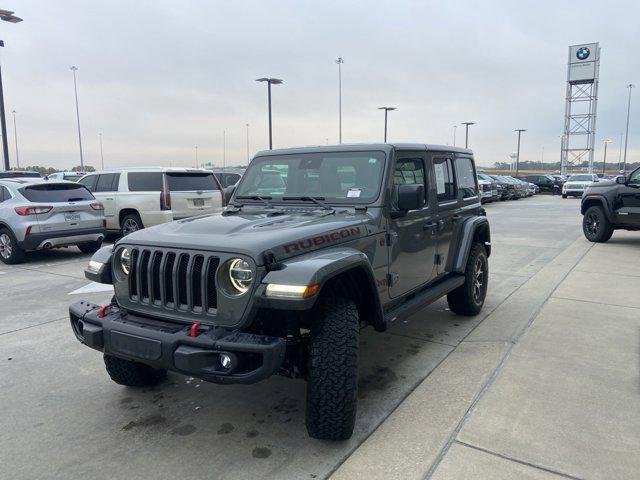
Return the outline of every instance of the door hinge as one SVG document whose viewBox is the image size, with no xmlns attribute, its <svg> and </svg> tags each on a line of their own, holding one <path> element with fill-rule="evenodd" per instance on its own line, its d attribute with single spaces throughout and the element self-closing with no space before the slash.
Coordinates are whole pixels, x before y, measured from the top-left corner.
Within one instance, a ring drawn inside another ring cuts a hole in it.
<svg viewBox="0 0 640 480">
<path fill-rule="evenodd" d="M 394 285 L 398 282 L 399 278 L 399 275 L 396 273 L 391 273 L 387 274 L 387 283 L 389 287 L 393 286 Z"/>
<path fill-rule="evenodd" d="M 395 241 L 398 237 L 398 233 L 394 231 L 390 231 L 390 232 L 385 233 L 385 242 L 387 246 L 392 246 Z"/>
<path fill-rule="evenodd" d="M 434 261 L 435 265 L 441 265 L 442 261 L 442 255 L 440 254 L 435 254 L 435 256 Z"/>
</svg>

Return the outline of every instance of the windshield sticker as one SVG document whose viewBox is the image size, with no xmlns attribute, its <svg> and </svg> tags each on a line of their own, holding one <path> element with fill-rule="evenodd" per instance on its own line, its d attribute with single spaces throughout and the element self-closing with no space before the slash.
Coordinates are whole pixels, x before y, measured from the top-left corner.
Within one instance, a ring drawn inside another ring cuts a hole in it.
<svg viewBox="0 0 640 480">
<path fill-rule="evenodd" d="M 347 198 L 359 198 L 361 193 L 361 189 L 359 188 L 349 188 L 347 192 Z"/>
<path fill-rule="evenodd" d="M 433 166 L 435 167 L 435 171 L 437 190 L 437 194 L 445 194 L 445 184 L 444 167 L 444 163 L 437 163 Z"/>
<path fill-rule="evenodd" d="M 368 163 L 371 164 L 375 164 L 377 163 L 377 159 L 373 158 L 369 158 Z"/>
</svg>

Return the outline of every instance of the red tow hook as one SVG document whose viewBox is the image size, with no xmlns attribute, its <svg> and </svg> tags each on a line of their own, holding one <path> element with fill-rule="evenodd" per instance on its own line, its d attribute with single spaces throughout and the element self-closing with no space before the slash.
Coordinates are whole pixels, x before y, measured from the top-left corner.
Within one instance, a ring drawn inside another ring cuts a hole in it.
<svg viewBox="0 0 640 480">
<path fill-rule="evenodd" d="M 100 318 L 105 318 L 107 314 L 107 309 L 111 306 L 108 304 L 101 307 L 100 308 L 97 315 L 99 319 Z"/>
<path fill-rule="evenodd" d="M 190 337 L 197 337 L 201 332 L 197 329 L 201 326 L 201 322 L 196 322 L 190 327 L 189 334 Z"/>
</svg>

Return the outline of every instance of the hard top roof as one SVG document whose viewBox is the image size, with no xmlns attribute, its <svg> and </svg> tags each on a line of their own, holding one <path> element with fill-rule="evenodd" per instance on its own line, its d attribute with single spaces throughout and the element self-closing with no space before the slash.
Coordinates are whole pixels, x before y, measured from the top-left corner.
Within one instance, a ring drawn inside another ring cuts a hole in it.
<svg viewBox="0 0 640 480">
<path fill-rule="evenodd" d="M 446 146 L 434 144 L 414 143 L 359 143 L 355 144 L 324 145 L 288 148 L 271 150 L 265 150 L 257 152 L 255 156 L 265 156 L 291 154 L 313 153 L 322 152 L 354 152 L 361 151 L 380 150 L 389 153 L 393 150 L 415 150 L 438 151 L 467 154 L 472 155 L 472 150 L 458 147 Z"/>
</svg>

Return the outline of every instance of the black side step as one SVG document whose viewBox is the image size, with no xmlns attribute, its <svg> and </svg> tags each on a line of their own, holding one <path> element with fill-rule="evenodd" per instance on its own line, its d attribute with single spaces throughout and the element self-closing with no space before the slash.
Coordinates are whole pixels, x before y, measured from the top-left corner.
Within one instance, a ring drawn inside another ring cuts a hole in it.
<svg viewBox="0 0 640 480">
<path fill-rule="evenodd" d="M 443 280 L 429 287 L 422 291 L 415 294 L 415 296 L 395 307 L 384 314 L 384 322 L 389 325 L 416 312 L 418 310 L 432 303 L 456 288 L 464 284 L 465 280 L 465 275 L 454 275 Z"/>
</svg>

